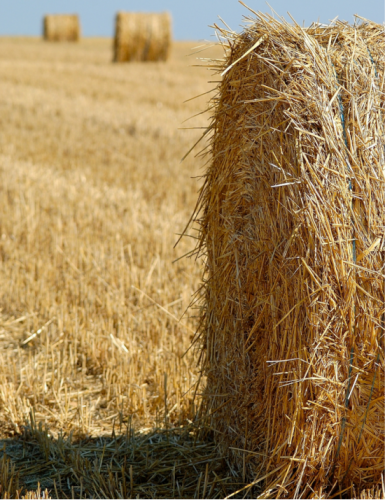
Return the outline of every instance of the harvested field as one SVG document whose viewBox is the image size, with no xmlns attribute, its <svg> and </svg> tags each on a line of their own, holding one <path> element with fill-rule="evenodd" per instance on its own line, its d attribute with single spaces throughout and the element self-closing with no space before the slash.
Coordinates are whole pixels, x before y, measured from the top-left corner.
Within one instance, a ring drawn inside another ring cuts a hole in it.
<svg viewBox="0 0 385 500">
<path fill-rule="evenodd" d="M 195 44 L 175 43 L 168 64 L 111 65 L 111 40 L 85 39 L 76 44 L 46 44 L 36 39 L 4 39 L 0 39 L 0 307 L 0 497 L 20 498 L 29 490 L 28 499 L 49 498 L 224 498 L 245 486 L 245 468 L 233 467 L 219 453 L 206 419 L 193 421 L 201 391 L 194 397 L 200 374 L 192 351 L 186 353 L 197 325 L 197 319 L 184 313 L 201 281 L 201 262 L 185 259 L 172 262 L 195 249 L 195 232 L 172 248 L 194 209 L 206 158 L 189 156 L 182 164 L 180 160 L 201 135 L 199 128 L 207 127 L 209 114 L 199 115 L 187 125 L 198 129 L 179 130 L 183 121 L 205 109 L 208 95 L 182 105 L 184 100 L 211 91 L 212 73 L 188 66 L 195 63 L 195 58 L 186 58 Z M 257 484 L 232 498 L 254 498 L 261 489 Z M 222 50 L 212 49 L 201 56 L 222 56 Z M 364 497 L 382 495 L 379 490 Z"/>
<path fill-rule="evenodd" d="M 171 263 L 194 248 L 194 239 L 184 239 L 175 251 L 173 247 L 191 214 L 199 187 L 203 161 L 190 158 L 181 164 L 181 158 L 201 134 L 201 130 L 180 130 L 183 121 L 204 109 L 208 96 L 183 104 L 185 100 L 210 90 L 208 71 L 191 67 L 196 58 L 186 58 L 195 44 L 176 43 L 168 66 L 157 63 L 121 65 L 111 64 L 111 40 L 85 39 L 75 45 L 48 44 L 36 39 L 5 39 L 0 39 L 0 305 L 0 448 L 6 450 L 0 465 L 1 497 L 38 489 L 38 482 L 52 497 L 121 496 L 225 496 L 236 488 L 237 476 L 219 458 L 212 442 L 197 442 L 196 433 L 189 423 L 195 413 L 192 402 L 198 374 L 191 352 L 181 357 L 189 347 L 196 323 L 186 315 L 179 321 L 200 281 L 201 268 L 187 258 Z M 206 127 L 207 115 L 201 115 L 191 122 L 191 126 Z M 89 474 L 90 463 L 99 476 Z"/>
</svg>

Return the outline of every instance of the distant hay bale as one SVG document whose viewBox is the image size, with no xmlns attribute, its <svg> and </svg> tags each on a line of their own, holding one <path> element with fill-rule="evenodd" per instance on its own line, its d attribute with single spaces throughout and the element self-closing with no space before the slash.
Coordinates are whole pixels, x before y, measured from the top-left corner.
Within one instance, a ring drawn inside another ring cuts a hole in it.
<svg viewBox="0 0 385 500">
<path fill-rule="evenodd" d="M 385 109 L 384 86 L 385 46 L 384 27 L 365 20 L 353 26 L 341 22 L 328 26 L 314 25 L 306 29 L 261 14 L 241 35 L 221 30 L 221 35 L 229 41 L 226 63 L 218 62 L 223 77 L 213 102 L 212 158 L 194 217 L 201 227 L 197 253 L 206 257 L 200 333 L 204 372 L 207 379 L 204 407 L 220 448 L 228 452 L 234 464 L 252 480 L 264 486 L 264 498 L 324 498 L 340 494 L 381 494 L 381 474 L 384 470 L 385 425 L 384 420 L 385 237 Z"/>
<path fill-rule="evenodd" d="M 157 14 L 145 13 L 132 13 L 118 12 L 116 18 L 116 24 L 114 44 L 114 62 L 142 61 L 165 61 L 168 59 L 171 45 L 172 29 L 171 31 L 171 18 L 170 14 L 166 12 Z"/>
<path fill-rule="evenodd" d="M 61 15 L 47 15 L 44 17 L 43 28 L 43 36 L 46 41 L 66 41 L 75 42 L 79 40 L 80 36 L 80 21 L 78 15 L 70 15 L 65 14 Z"/>
</svg>

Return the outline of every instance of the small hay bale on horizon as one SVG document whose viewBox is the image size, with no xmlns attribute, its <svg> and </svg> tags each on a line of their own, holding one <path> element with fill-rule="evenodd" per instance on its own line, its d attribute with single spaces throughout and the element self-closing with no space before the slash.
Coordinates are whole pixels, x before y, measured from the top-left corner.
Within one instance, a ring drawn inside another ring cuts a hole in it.
<svg viewBox="0 0 385 500">
<path fill-rule="evenodd" d="M 116 20 L 114 44 L 114 62 L 149 61 L 166 61 L 169 56 L 172 38 L 172 23 L 171 16 L 168 12 L 158 13 L 140 13 L 118 12 L 116 16 Z"/>
<path fill-rule="evenodd" d="M 229 454 L 230 462 L 254 484 L 261 484 L 264 498 L 328 498 L 338 495 L 382 495 L 385 433 L 384 416 L 385 248 L 385 111 L 384 85 L 385 49 L 384 27 L 363 19 L 353 26 L 340 22 L 326 26 L 315 24 L 306 29 L 259 13 L 241 34 L 223 30 L 218 31 L 228 48 L 226 60 L 217 62 L 222 78 L 212 104 L 214 110 L 211 141 L 211 159 L 194 217 L 200 228 L 197 255 L 206 259 L 199 334 L 203 372 L 207 379 L 203 409 L 221 451 Z"/>
<path fill-rule="evenodd" d="M 60 41 L 75 42 L 79 41 L 81 30 L 79 17 L 75 14 L 56 14 L 54 15 L 48 15 L 44 16 L 43 25 L 43 36 L 44 40 L 57 42 Z"/>
</svg>

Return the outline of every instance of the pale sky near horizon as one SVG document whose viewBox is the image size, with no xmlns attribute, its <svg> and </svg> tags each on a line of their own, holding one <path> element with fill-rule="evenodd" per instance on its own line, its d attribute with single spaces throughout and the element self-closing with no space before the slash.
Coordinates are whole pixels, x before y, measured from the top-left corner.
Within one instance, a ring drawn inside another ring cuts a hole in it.
<svg viewBox="0 0 385 500">
<path fill-rule="evenodd" d="M 213 30 L 208 26 L 219 22 L 218 15 L 235 31 L 240 31 L 243 16 L 250 12 L 235 0 L 0 0 L 0 35 L 40 35 L 43 15 L 47 13 L 79 13 L 81 20 L 83 36 L 113 36 L 114 15 L 118 10 L 129 11 L 158 11 L 167 10 L 172 13 L 174 37 L 180 40 L 212 40 Z M 385 21 L 384 10 L 385 0 L 269 0 L 269 4 L 279 15 L 287 17 L 286 12 L 290 12 L 297 22 L 306 26 L 315 21 L 326 23 L 337 16 L 341 19 L 353 22 L 353 16 L 356 14 L 381 24 Z M 265 0 L 245 0 L 246 4 L 256 11 L 271 12 Z"/>
</svg>

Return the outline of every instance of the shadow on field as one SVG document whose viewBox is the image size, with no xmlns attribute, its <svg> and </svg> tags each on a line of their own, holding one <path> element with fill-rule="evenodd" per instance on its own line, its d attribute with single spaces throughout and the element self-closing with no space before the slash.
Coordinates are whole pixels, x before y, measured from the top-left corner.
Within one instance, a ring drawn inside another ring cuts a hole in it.
<svg viewBox="0 0 385 500">
<path fill-rule="evenodd" d="M 175 429 L 159 429 L 146 432 L 136 433 L 128 429 L 124 435 L 73 440 L 71 436 L 52 438 L 44 427 L 32 424 L 25 427 L 21 435 L 0 441 L 0 498 L 223 498 L 244 487 L 235 471 L 231 469 L 224 458 L 219 455 L 213 442 L 209 440 L 201 441 L 197 439 L 198 433 L 192 426 Z M 246 488 L 233 498 L 242 498 L 254 494 Z"/>
</svg>

